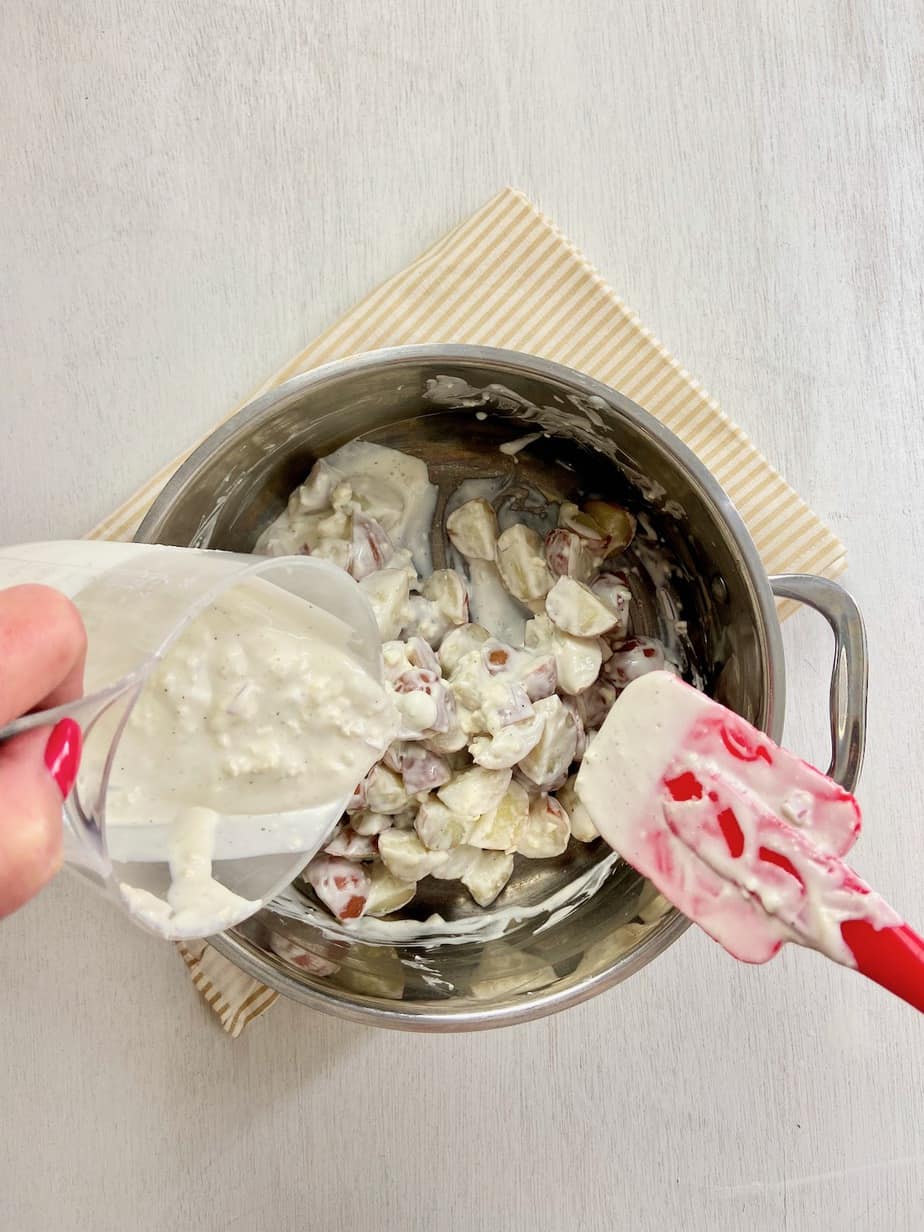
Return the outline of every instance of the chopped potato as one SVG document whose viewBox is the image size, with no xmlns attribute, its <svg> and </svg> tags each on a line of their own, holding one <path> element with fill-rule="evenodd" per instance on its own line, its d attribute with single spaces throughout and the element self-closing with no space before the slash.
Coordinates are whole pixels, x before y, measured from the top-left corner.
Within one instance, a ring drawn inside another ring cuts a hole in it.
<svg viewBox="0 0 924 1232">
<path fill-rule="evenodd" d="M 527 821 L 519 836 L 517 850 L 520 854 L 533 859 L 553 857 L 562 854 L 567 847 L 571 832 L 568 815 L 557 799 L 548 795 L 542 795 L 531 802 Z"/>
<path fill-rule="evenodd" d="M 538 533 L 521 524 L 514 524 L 499 536 L 496 547 L 496 563 L 505 586 L 514 597 L 522 601 L 541 599 L 551 587 L 553 578 L 545 560 L 543 542 Z"/>
<path fill-rule="evenodd" d="M 501 892 L 512 874 L 514 861 L 512 855 L 497 851 L 486 850 L 481 851 L 461 879 L 478 905 L 485 907 L 489 906 Z"/>
<path fill-rule="evenodd" d="M 494 560 L 498 531 L 496 512 L 487 500 L 477 499 L 464 503 L 451 513 L 446 521 L 447 533 L 452 544 L 466 559 Z"/>
<path fill-rule="evenodd" d="M 530 814 L 530 803 L 526 791 L 518 782 L 511 781 L 506 793 L 494 808 L 480 817 L 471 829 L 467 839 L 468 844 L 483 850 L 496 850 L 511 853 L 517 850 L 521 834 Z"/>
<path fill-rule="evenodd" d="M 589 638 L 601 636 L 611 630 L 617 623 L 617 616 L 589 587 L 571 577 L 560 577 L 546 597 L 546 612 L 550 620 L 562 631 L 575 637 Z"/>
</svg>

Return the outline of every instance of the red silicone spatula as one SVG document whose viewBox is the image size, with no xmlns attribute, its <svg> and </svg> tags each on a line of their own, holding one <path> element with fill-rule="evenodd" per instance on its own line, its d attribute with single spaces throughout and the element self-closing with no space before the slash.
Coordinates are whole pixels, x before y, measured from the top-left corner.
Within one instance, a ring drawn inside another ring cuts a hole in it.
<svg viewBox="0 0 924 1232">
<path fill-rule="evenodd" d="M 654 672 L 633 682 L 621 695 L 586 753 L 577 781 L 577 793 L 606 841 L 658 887 L 661 893 L 741 961 L 767 962 L 787 940 L 808 946 L 865 975 L 924 1012 L 924 940 L 842 860 L 860 833 L 860 811 L 853 797 L 819 771 L 779 747 L 743 719 L 666 672 Z"/>
</svg>

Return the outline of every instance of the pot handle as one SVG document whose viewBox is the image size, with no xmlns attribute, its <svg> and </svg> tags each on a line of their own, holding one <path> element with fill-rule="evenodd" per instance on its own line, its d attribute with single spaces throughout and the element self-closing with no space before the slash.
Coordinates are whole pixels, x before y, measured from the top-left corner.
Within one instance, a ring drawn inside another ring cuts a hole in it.
<svg viewBox="0 0 924 1232">
<path fill-rule="evenodd" d="M 832 758 L 827 774 L 851 793 L 860 777 L 865 747 L 868 680 L 868 661 L 865 628 L 860 611 L 851 595 L 834 581 L 815 575 L 785 574 L 770 577 L 770 586 L 775 596 L 805 604 L 824 616 L 834 635 L 835 651 L 830 686 L 829 702 L 832 748 Z"/>
</svg>

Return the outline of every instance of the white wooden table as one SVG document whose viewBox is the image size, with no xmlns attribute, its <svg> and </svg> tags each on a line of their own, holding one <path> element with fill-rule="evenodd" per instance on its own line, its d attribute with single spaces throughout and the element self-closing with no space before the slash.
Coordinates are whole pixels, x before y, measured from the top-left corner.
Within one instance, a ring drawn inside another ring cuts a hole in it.
<svg viewBox="0 0 924 1232">
<path fill-rule="evenodd" d="M 110 0 L 5 0 L 0 7 L 0 372 L 0 541 L 79 535 L 331 319 L 508 181 L 522 187 L 560 224 L 849 543 L 852 586 L 868 617 L 872 662 L 869 753 L 861 793 L 868 825 L 855 861 L 886 895 L 924 925 L 921 735 L 924 430 L 921 9 L 902 0 L 511 3 L 175 0 L 129 5 Z M 910 1009 L 808 953 L 787 953 L 764 969 L 743 969 L 694 932 L 626 985 L 566 1015 L 499 1033 L 442 1038 L 378 1034 L 281 1003 L 234 1044 L 217 1032 L 170 948 L 124 926 L 77 883 L 63 879 L 0 929 L 0 1228 L 28 1232 L 56 1229 L 437 1232 L 844 1230 L 911 1232 L 924 1226 L 924 1025 Z M 790 676 L 789 744 L 823 759 L 829 647 L 819 622 L 804 614 L 785 629 Z"/>
</svg>

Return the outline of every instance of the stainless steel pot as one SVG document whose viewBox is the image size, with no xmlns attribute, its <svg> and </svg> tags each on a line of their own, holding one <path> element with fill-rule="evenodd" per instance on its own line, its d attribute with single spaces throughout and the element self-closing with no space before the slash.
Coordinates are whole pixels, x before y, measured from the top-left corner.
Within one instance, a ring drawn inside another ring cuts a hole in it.
<svg viewBox="0 0 924 1232">
<path fill-rule="evenodd" d="M 859 776 L 865 727 L 866 659 L 862 620 L 850 596 L 823 578 L 797 575 L 768 579 L 752 542 L 731 501 L 693 454 L 656 420 L 622 395 L 574 371 L 527 355 L 465 346 L 425 346 L 380 351 L 322 367 L 258 399 L 209 437 L 168 482 L 137 533 L 141 541 L 248 551 L 317 458 L 358 436 L 423 456 L 441 493 L 433 546 L 437 566 L 444 551 L 440 514 L 460 480 L 473 476 L 505 476 L 510 503 L 540 493 L 548 502 L 597 495 L 618 499 L 645 516 L 632 563 L 637 632 L 675 638 L 680 617 L 688 670 L 705 689 L 778 740 L 783 726 L 784 664 L 774 595 L 808 604 L 826 616 L 835 636 L 835 663 L 831 682 L 832 774 L 850 790 Z M 299 909 L 300 892 L 212 942 L 218 950 L 248 973 L 297 1001 L 346 1018 L 394 1028 L 446 1031 L 505 1025 L 564 1009 L 616 984 L 656 957 L 682 933 L 689 922 L 654 898 L 652 889 L 628 866 L 617 862 L 591 897 L 551 913 L 540 905 L 594 871 L 609 854 L 600 842 L 588 848 L 576 843 L 558 862 L 523 862 L 495 909 L 527 909 L 528 919 L 493 939 L 427 944 L 410 937 L 373 943 L 338 936 Z M 477 909 L 448 882 L 425 889 L 423 910 L 462 920 Z M 499 442 L 537 430 L 542 435 L 515 459 L 498 451 Z M 405 911 L 421 919 L 418 900 Z"/>
</svg>

